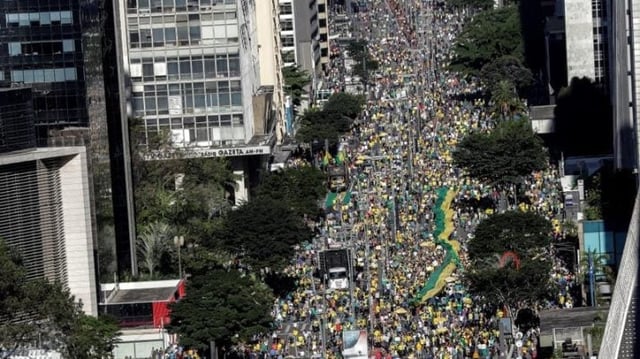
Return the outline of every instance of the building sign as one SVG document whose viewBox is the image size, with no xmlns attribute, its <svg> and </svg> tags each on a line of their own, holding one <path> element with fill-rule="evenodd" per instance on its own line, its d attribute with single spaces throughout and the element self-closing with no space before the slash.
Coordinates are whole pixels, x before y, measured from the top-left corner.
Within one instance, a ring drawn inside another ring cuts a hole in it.
<svg viewBox="0 0 640 359">
<path fill-rule="evenodd" d="M 148 161 L 155 160 L 180 159 L 205 158 L 228 157 L 256 156 L 263 155 L 269 155 L 272 149 L 268 146 L 249 146 L 247 147 L 217 148 L 207 148 L 209 149 L 195 148 L 178 149 L 171 151 L 154 151 L 144 154 L 143 158 Z"/>
</svg>

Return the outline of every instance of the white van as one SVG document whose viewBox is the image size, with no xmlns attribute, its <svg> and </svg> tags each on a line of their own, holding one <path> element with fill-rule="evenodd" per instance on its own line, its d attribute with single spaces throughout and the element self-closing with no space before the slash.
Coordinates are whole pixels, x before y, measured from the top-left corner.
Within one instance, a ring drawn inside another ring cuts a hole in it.
<svg viewBox="0 0 640 359">
<path fill-rule="evenodd" d="M 344 267 L 335 267 L 329 269 L 328 285 L 330 289 L 341 290 L 348 289 L 349 287 L 348 270 Z"/>
</svg>

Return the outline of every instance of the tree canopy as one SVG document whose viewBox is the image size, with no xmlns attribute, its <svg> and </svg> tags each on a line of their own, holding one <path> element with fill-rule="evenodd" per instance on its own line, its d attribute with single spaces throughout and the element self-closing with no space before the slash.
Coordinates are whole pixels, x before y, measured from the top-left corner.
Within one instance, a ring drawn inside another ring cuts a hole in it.
<svg viewBox="0 0 640 359">
<path fill-rule="evenodd" d="M 471 260 L 481 259 L 496 254 L 502 255 L 505 251 L 513 251 L 517 253 L 521 256 L 529 256 L 534 254 L 528 252 L 532 249 L 536 249 L 546 247 L 550 242 L 550 236 L 552 229 L 550 222 L 543 217 L 533 212 L 510 211 L 493 215 L 482 221 L 477 227 L 474 233 L 474 238 L 468 242 L 468 252 Z"/>
<path fill-rule="evenodd" d="M 251 266 L 254 271 L 267 268 L 273 271 L 279 271 L 285 267 L 294 256 L 294 246 L 312 239 L 312 232 L 299 215 L 294 210 L 290 208 L 287 202 L 278 202 L 266 197 L 258 197 L 227 214 L 222 227 L 215 236 L 222 248 L 240 259 L 242 263 Z M 210 243 L 215 245 L 219 243 Z"/>
<path fill-rule="evenodd" d="M 541 141 L 532 130 L 527 120 L 510 120 L 499 122 L 495 129 L 489 133 L 479 132 L 474 132 L 463 138 L 453 153 L 453 158 L 456 164 L 468 171 L 470 176 L 493 183 L 518 183 L 524 175 L 528 175 L 532 172 L 544 169 L 547 165 L 547 157 Z"/>
<path fill-rule="evenodd" d="M 350 129 L 354 121 L 361 112 L 364 104 L 364 97 L 344 93 L 336 93 L 330 97 L 321 110 L 312 109 L 304 113 L 300 120 L 300 126 L 296 133 L 297 139 L 301 142 L 310 143 L 316 140 L 321 141 L 328 139 L 331 146 L 335 146 L 339 141 L 340 137 Z"/>
<path fill-rule="evenodd" d="M 363 96 L 354 95 L 342 92 L 338 92 L 330 96 L 328 100 L 323 107 L 323 112 L 329 114 L 333 114 L 345 116 L 353 120 L 357 118 L 362 111 L 365 101 Z"/>
<path fill-rule="evenodd" d="M 490 216 L 479 224 L 468 244 L 471 268 L 463 275 L 472 292 L 485 297 L 486 301 L 507 306 L 513 318 L 517 315 L 511 311 L 534 305 L 548 296 L 551 289 L 550 275 L 552 263 L 543 250 L 550 244 L 552 224 L 540 215 L 530 212 L 511 211 Z"/>
<path fill-rule="evenodd" d="M 484 66 L 504 56 L 510 56 L 522 62 L 524 58 L 524 47 L 521 33 L 519 13 L 517 6 L 506 6 L 500 8 L 484 11 L 475 16 L 471 22 L 467 24 L 458 38 L 454 46 L 454 57 L 450 65 L 451 69 L 465 73 L 477 75 Z"/>
<path fill-rule="evenodd" d="M 500 80 L 492 87 L 491 94 L 491 101 L 494 113 L 499 114 L 502 120 L 512 119 L 515 115 L 526 111 L 526 107 L 518 96 L 514 83 L 509 80 Z"/>
<path fill-rule="evenodd" d="M 480 75 L 483 82 L 491 93 L 495 92 L 498 85 L 502 81 L 509 81 L 516 90 L 518 95 L 523 96 L 533 83 L 533 76 L 530 69 L 529 70 L 517 56 L 506 55 L 498 58 L 486 64 L 481 68 Z"/>
<path fill-rule="evenodd" d="M 311 77 L 308 72 L 294 65 L 295 66 L 286 66 L 282 68 L 282 73 L 284 81 L 284 90 L 286 95 L 291 96 L 292 101 L 295 106 L 299 106 L 301 102 L 301 98 L 307 94 L 306 88 L 311 82 Z"/>
<path fill-rule="evenodd" d="M 299 168 L 289 168 L 268 174 L 263 180 L 256 192 L 256 197 L 261 198 L 269 199 L 274 202 L 279 202 L 286 203 L 288 207 L 301 217 L 306 215 L 314 218 L 318 213 L 319 208 L 318 202 L 326 193 L 325 181 L 326 179 L 324 173 L 315 167 L 311 166 L 303 166 Z"/>
<path fill-rule="evenodd" d="M 231 194 L 235 178 L 227 160 L 223 158 L 188 158 L 189 149 L 172 148 L 169 134 L 162 134 L 146 140 L 138 121 L 132 121 L 130 131 L 132 139 L 134 175 L 134 189 L 137 229 L 139 240 L 139 248 L 154 243 L 154 254 L 149 257 L 150 250 L 138 250 L 139 263 L 144 265 L 143 270 L 151 278 L 177 275 L 177 261 L 170 254 L 173 247 L 173 236 L 178 235 L 184 236 L 186 243 L 200 243 L 211 238 L 215 229 L 219 227 L 221 215 L 231 209 Z M 170 150 L 175 153 L 175 159 L 144 161 L 144 154 L 158 150 Z M 161 234 L 157 229 L 161 226 L 168 229 L 161 232 L 162 238 L 153 235 Z M 150 271 L 149 268 L 157 268 L 157 271 Z M 158 242 L 153 239 L 164 239 Z"/>
<path fill-rule="evenodd" d="M 5 349 L 0 354 L 0 358 L 7 358 L 14 354 L 17 349 L 29 349 L 34 342 L 45 342 L 68 358 L 93 359 L 104 358 L 105 353 L 111 353 L 118 340 L 119 333 L 117 325 L 108 319 L 89 317 L 82 312 L 82 304 L 75 301 L 74 297 L 61 284 L 41 279 L 28 279 L 19 255 L 8 247 L 4 242 L 0 241 L 0 296 L 0 348 Z"/>
<path fill-rule="evenodd" d="M 228 269 L 218 268 L 196 277 L 187 283 L 187 296 L 171 306 L 171 323 L 167 328 L 170 333 L 179 333 L 182 345 L 203 350 L 207 348 L 210 342 L 214 342 L 220 347 L 227 347 L 235 342 L 245 342 L 251 340 L 253 335 L 268 333 L 272 319 L 270 315 L 273 304 L 273 296 L 268 287 L 251 276 L 232 268 Z"/>
<path fill-rule="evenodd" d="M 368 81 L 369 75 L 371 72 L 376 71 L 379 67 L 379 63 L 368 53 L 367 49 L 368 43 L 364 40 L 353 40 L 348 45 L 347 49 L 350 56 L 355 62 L 352 69 L 353 75 L 361 77 L 364 81 Z"/>
<path fill-rule="evenodd" d="M 339 139 L 345 132 L 350 127 L 351 123 L 347 117 L 333 114 L 329 115 L 323 111 L 312 109 L 305 112 L 300 118 L 300 126 L 296 132 L 296 138 L 301 142 L 306 143 L 310 143 L 315 140 L 322 141 L 326 138 L 332 146 L 338 143 Z"/>
</svg>

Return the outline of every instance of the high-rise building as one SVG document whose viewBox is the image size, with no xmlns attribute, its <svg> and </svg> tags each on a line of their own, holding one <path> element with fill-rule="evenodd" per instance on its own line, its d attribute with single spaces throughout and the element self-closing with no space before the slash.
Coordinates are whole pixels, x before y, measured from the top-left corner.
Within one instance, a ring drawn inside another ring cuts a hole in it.
<svg viewBox="0 0 640 359">
<path fill-rule="evenodd" d="M 328 65 L 330 61 L 330 55 L 329 51 L 330 47 L 329 36 L 329 9 L 327 0 L 317 0 L 318 23 L 319 33 L 318 39 L 320 46 L 320 63 L 323 70 L 325 70 Z"/>
<path fill-rule="evenodd" d="M 34 127 L 32 92 L 31 88 L 18 88 L 14 89 L 0 89 L 0 153 L 29 149 L 36 148 L 36 141 Z"/>
<path fill-rule="evenodd" d="M 569 83 L 575 77 L 587 77 L 607 87 L 607 75 L 609 53 L 608 48 L 607 5 L 604 0 L 564 0 L 564 9 L 567 73 Z"/>
<path fill-rule="evenodd" d="M 99 235 L 99 243 L 112 247 L 113 241 L 111 228 L 115 227 L 116 237 L 130 238 L 127 199 L 117 174 L 122 172 L 122 161 L 110 161 L 122 155 L 110 149 L 110 139 L 119 136 L 120 131 L 113 132 L 111 127 L 118 122 L 108 121 L 105 86 L 113 78 L 104 78 L 103 55 L 108 52 L 109 42 L 104 39 L 105 21 L 111 15 L 110 7 L 103 7 L 104 0 L 8 0 L 0 2 L 0 82 L 13 87 L 28 86 L 33 89 L 33 112 L 38 146 L 62 146 L 82 144 L 86 146 L 91 178 L 92 207 L 95 211 L 97 222 L 96 230 Z M 112 185 L 112 172 L 115 178 Z"/>
<path fill-rule="evenodd" d="M 237 181 L 235 197 L 237 203 L 247 200 L 250 186 L 255 182 L 263 160 L 268 159 L 274 143 L 277 111 L 273 111 L 273 89 L 262 87 L 260 81 L 259 43 L 256 16 L 256 0 L 129 0 L 116 3 L 116 42 L 119 53 L 118 59 L 121 70 L 120 86 L 123 129 L 128 128 L 130 119 L 140 119 L 147 142 L 154 136 L 170 134 L 173 146 L 188 149 L 188 157 L 229 157 L 236 174 L 240 175 Z M 164 159 L 172 153 L 156 153 L 147 160 Z"/>
<path fill-rule="evenodd" d="M 28 279 L 43 278 L 59 281 L 68 288 L 75 297 L 83 302 L 83 309 L 87 314 L 97 315 L 97 291 L 94 260 L 94 236 L 87 152 L 84 146 L 68 147 L 36 148 L 31 88 L 0 89 L 0 214 L 0 238 L 21 255 Z"/>
<path fill-rule="evenodd" d="M 86 105 L 86 82 L 84 76 L 84 62 L 82 42 L 82 34 L 80 1 L 47 1 L 44 6 L 40 1 L 22 0 L 4 1 L 0 4 L 0 41 L 3 45 L 0 51 L 0 80 L 32 86 L 34 91 L 34 110 L 37 136 L 41 145 L 46 144 L 50 129 L 58 129 L 70 126 L 79 127 L 89 127 L 89 121 Z"/>
<path fill-rule="evenodd" d="M 282 48 L 282 55 L 284 66 L 296 65 L 314 75 L 319 74 L 321 69 L 321 40 L 318 1 L 322 2 L 326 21 L 326 7 L 325 0 L 304 0 L 300 1 L 288 0 L 279 0 L 280 8 L 279 18 L 280 22 L 280 32 Z"/>
<path fill-rule="evenodd" d="M 632 169 L 636 175 L 639 168 L 640 150 L 638 118 L 640 95 L 638 91 L 640 67 L 636 61 L 640 56 L 640 29 L 637 25 L 640 20 L 640 0 L 626 0 L 624 1 L 611 1 L 607 8 L 609 29 L 609 52 L 611 60 L 609 69 L 610 83 L 610 91 L 613 107 L 614 129 L 614 154 L 617 168 Z M 599 356 L 615 359 L 637 358 L 640 354 L 640 328 L 638 317 L 640 310 L 638 283 L 640 269 L 638 256 L 640 240 L 639 226 L 640 220 L 640 195 L 637 194 L 627 233 L 623 255 L 619 267 Z"/>
</svg>

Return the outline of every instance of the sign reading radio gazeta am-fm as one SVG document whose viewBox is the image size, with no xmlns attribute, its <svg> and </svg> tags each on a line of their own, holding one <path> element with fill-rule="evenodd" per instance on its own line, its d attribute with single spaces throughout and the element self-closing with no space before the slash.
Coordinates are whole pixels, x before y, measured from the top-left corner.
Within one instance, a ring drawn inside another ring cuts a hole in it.
<svg viewBox="0 0 640 359">
<path fill-rule="evenodd" d="M 188 148 L 177 151 L 154 151 L 144 154 L 143 158 L 148 161 L 174 159 L 183 158 L 183 159 L 196 158 L 234 157 L 245 156 L 267 155 L 271 153 L 270 146 L 250 146 L 248 147 L 216 148 L 209 148 L 205 149 L 199 148 Z"/>
</svg>

